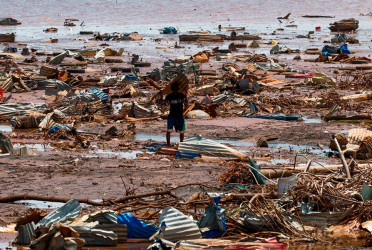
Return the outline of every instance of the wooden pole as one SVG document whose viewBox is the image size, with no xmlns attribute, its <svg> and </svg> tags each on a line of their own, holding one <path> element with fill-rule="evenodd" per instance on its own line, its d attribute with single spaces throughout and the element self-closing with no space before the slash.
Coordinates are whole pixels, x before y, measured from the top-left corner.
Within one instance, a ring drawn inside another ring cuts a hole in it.
<svg viewBox="0 0 372 250">
<path fill-rule="evenodd" d="M 344 156 L 344 152 L 342 151 L 338 142 L 337 138 L 332 139 L 334 140 L 335 144 L 340 155 L 341 161 L 344 167 L 346 173 L 346 177 L 349 179 L 351 179 L 351 175 L 350 172 L 349 167 Z"/>
</svg>

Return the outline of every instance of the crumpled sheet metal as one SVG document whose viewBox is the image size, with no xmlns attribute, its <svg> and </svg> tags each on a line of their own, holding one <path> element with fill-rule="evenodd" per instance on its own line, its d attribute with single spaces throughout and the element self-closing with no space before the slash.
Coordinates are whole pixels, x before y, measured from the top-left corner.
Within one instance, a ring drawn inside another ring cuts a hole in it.
<svg viewBox="0 0 372 250">
<path fill-rule="evenodd" d="M 110 231 L 114 232 L 117 236 L 118 240 L 118 244 L 122 244 L 126 242 L 127 242 L 127 227 L 126 225 L 114 224 L 101 224 L 94 226 L 93 229 L 97 229 L 105 231 Z"/>
<path fill-rule="evenodd" d="M 283 67 L 276 63 L 271 60 L 270 63 L 255 63 L 255 67 L 262 70 L 280 69 L 283 69 Z"/>
<path fill-rule="evenodd" d="M 193 220 L 188 217 L 178 210 L 172 207 L 168 207 L 160 211 L 159 216 L 159 222 L 161 226 L 162 236 L 165 239 L 174 242 L 181 240 L 196 239 L 200 239 L 201 237 L 200 229 Z M 162 229 L 165 224 L 165 230 Z"/>
<path fill-rule="evenodd" d="M 97 229 L 93 229 L 89 227 L 83 226 L 76 226 L 78 227 L 73 227 L 79 234 L 81 238 L 85 240 L 85 246 L 116 246 L 118 243 L 118 236 L 112 231 L 108 231 Z"/>
<path fill-rule="evenodd" d="M 116 213 L 114 211 L 110 210 L 102 210 L 104 211 L 99 211 L 89 215 L 82 218 L 84 222 L 94 222 L 98 221 L 101 224 L 117 224 L 117 222 L 118 218 Z"/>
<path fill-rule="evenodd" d="M 336 80 L 322 73 L 318 73 L 318 72 L 313 75 L 308 81 L 315 84 L 327 84 L 334 85 L 336 84 Z"/>
<path fill-rule="evenodd" d="M 248 156 L 236 150 L 214 141 L 203 137 L 200 135 L 196 135 L 185 139 L 184 142 L 181 142 L 178 149 L 180 152 L 184 152 L 200 154 L 204 155 L 222 157 L 226 157 L 236 159 L 244 159 Z"/>
<path fill-rule="evenodd" d="M 32 222 L 25 225 L 22 225 L 18 227 L 18 235 L 16 239 L 16 243 L 21 245 L 25 245 L 30 244 L 32 239 L 33 239 L 33 235 L 35 230 L 35 224 L 36 223 Z"/>
<path fill-rule="evenodd" d="M 23 115 L 27 114 L 31 111 L 35 111 L 42 112 L 46 111 L 48 107 L 48 105 L 44 103 L 9 103 L 5 104 L 1 104 L 0 107 L 0 116 L 10 116 Z"/>
<path fill-rule="evenodd" d="M 145 108 L 144 106 L 140 105 L 136 102 L 134 101 L 132 105 L 132 111 L 135 118 L 145 118 L 149 117 L 160 116 L 160 111 L 150 107 L 151 108 Z"/>
<path fill-rule="evenodd" d="M 52 112 L 47 114 L 45 118 L 42 120 L 38 126 L 43 129 L 48 129 L 53 126 L 59 125 L 59 121 L 60 122 L 65 118 L 65 114 L 61 111 L 57 109 L 56 109 Z"/>
<path fill-rule="evenodd" d="M 69 200 L 66 204 L 50 213 L 37 223 L 36 227 L 42 228 L 56 223 L 64 221 L 68 219 L 74 218 L 78 216 L 80 211 L 82 208 L 81 204 L 75 199 Z"/>
<path fill-rule="evenodd" d="M 104 49 L 103 49 L 99 51 L 98 51 L 96 55 L 94 57 L 94 62 L 99 63 L 103 63 L 105 60 L 105 56 Z"/>
</svg>

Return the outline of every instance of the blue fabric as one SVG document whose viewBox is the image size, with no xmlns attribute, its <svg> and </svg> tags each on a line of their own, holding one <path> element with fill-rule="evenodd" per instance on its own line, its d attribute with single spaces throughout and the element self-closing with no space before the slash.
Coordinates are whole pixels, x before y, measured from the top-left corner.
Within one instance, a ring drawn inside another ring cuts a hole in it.
<svg viewBox="0 0 372 250">
<path fill-rule="evenodd" d="M 71 128 L 70 126 L 62 125 L 53 125 L 55 126 L 51 126 L 49 129 L 48 133 L 51 134 L 49 133 L 54 133 L 61 129 L 61 128 L 65 128 L 66 130 L 70 130 Z"/>
<path fill-rule="evenodd" d="M 225 210 L 221 208 L 218 204 L 221 199 L 221 196 L 217 196 L 219 197 L 214 197 L 212 201 L 209 206 L 205 209 L 205 213 L 199 224 L 200 229 L 201 228 L 205 228 L 206 227 L 210 229 L 210 230 L 202 232 L 202 237 L 205 238 L 213 238 L 222 236 L 224 231 L 226 231 L 225 214 Z"/>
<path fill-rule="evenodd" d="M 102 100 L 108 100 L 109 97 L 108 96 L 104 91 L 103 93 L 103 90 L 96 88 L 91 88 L 89 91 L 89 93 L 91 93 L 99 97 L 101 101 Z"/>
<path fill-rule="evenodd" d="M 187 152 L 183 152 L 177 151 L 176 156 L 177 159 L 183 158 L 194 159 L 196 157 L 200 157 L 200 154 L 196 153 Z"/>
<path fill-rule="evenodd" d="M 131 239 L 148 239 L 158 231 L 158 228 L 153 225 L 149 224 L 147 224 L 142 220 L 140 220 L 135 217 L 130 213 L 128 212 L 129 213 L 124 213 L 118 214 L 118 224 L 125 224 L 127 227 L 127 237 Z"/>
<path fill-rule="evenodd" d="M 348 47 L 346 43 L 340 46 L 341 50 L 341 53 L 346 54 L 351 54 L 350 49 L 349 51 Z"/>
<path fill-rule="evenodd" d="M 327 56 L 337 55 L 338 54 L 342 52 L 339 50 L 341 50 L 339 46 L 333 45 L 324 45 L 322 49 L 322 50 L 321 54 Z"/>
<path fill-rule="evenodd" d="M 253 112 L 258 112 L 259 111 L 257 107 L 254 103 L 250 103 L 250 112 L 255 113 Z"/>
<path fill-rule="evenodd" d="M 329 56 L 334 55 L 327 50 L 331 47 L 328 45 L 324 45 L 326 46 L 323 46 L 321 53 L 322 55 Z"/>
<path fill-rule="evenodd" d="M 339 47 L 334 45 L 324 45 L 324 48 L 323 46 L 321 54 L 327 56 L 331 56 L 342 53 L 343 54 L 351 54 L 350 49 L 349 51 L 348 47 L 346 43 Z"/>
<path fill-rule="evenodd" d="M 214 238 L 218 238 L 222 236 L 223 234 L 224 233 L 217 229 L 212 229 L 207 231 L 201 232 L 202 236 L 202 238 L 207 238 L 205 239 Z"/>
<path fill-rule="evenodd" d="M 164 34 L 177 34 L 177 29 L 174 27 L 165 27 L 162 32 Z"/>
<path fill-rule="evenodd" d="M 125 79 L 132 80 L 133 81 L 137 80 L 137 77 L 132 75 L 125 75 Z"/>
</svg>

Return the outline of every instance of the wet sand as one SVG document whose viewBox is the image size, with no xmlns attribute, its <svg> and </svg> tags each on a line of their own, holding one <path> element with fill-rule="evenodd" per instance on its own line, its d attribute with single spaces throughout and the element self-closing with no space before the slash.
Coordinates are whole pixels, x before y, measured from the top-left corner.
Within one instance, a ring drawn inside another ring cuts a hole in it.
<svg viewBox="0 0 372 250">
<path fill-rule="evenodd" d="M 335 34 L 328 31 L 328 24 L 341 19 L 353 17 L 360 21 L 360 27 L 356 33 L 348 35 L 360 39 L 360 45 L 348 45 L 353 55 L 371 57 L 372 45 L 370 34 L 372 17 L 358 15 L 372 11 L 372 2 L 348 1 L 326 2 L 306 1 L 210 1 L 204 0 L 194 1 L 120 1 L 17 1 L 8 4 L 2 15 L 22 20 L 21 26 L 0 26 L 0 33 L 17 32 L 17 43 L 11 45 L 21 50 L 24 46 L 47 52 L 60 52 L 65 49 L 88 48 L 100 48 L 100 44 L 107 43 L 111 49 L 125 48 L 123 62 L 114 66 L 129 66 L 130 54 L 139 54 L 142 59 L 152 63 L 152 67 L 140 69 L 143 74 L 163 64 L 169 58 L 190 56 L 200 51 L 216 47 L 227 48 L 231 41 L 216 43 L 179 43 L 177 35 L 163 35 L 158 31 L 166 26 L 177 26 L 183 35 L 192 30 L 209 30 L 213 33 L 231 34 L 226 31 L 218 31 L 217 26 L 245 26 L 248 33 L 260 35 L 264 41 L 276 40 L 283 46 L 303 51 L 308 48 L 323 48 L 323 40 L 330 39 Z M 35 150 L 36 156 L 21 157 L 15 156 L 0 158 L 0 196 L 24 193 L 75 198 L 103 199 L 118 198 L 125 194 L 120 176 L 131 177 L 139 193 L 192 182 L 215 182 L 217 178 L 226 168 L 223 164 L 170 159 L 166 156 L 155 155 L 142 144 L 165 143 L 165 120 L 136 125 L 137 136 L 116 139 L 106 142 L 92 138 L 91 142 L 94 147 L 89 150 L 63 150 L 52 145 L 55 141 L 45 140 L 41 133 L 30 133 L 26 131 L 13 131 L 8 124 L 0 125 L 0 129 L 17 145 L 27 144 Z M 187 135 L 200 134 L 257 157 L 271 157 L 270 162 L 258 162 L 260 167 L 277 167 L 294 163 L 295 155 L 307 150 L 312 159 L 323 164 L 340 164 L 340 159 L 327 157 L 329 140 L 332 134 L 367 125 L 319 122 L 320 110 L 308 110 L 304 115 L 316 118 L 307 122 L 287 122 L 223 116 L 208 120 L 187 120 Z M 336 68 L 350 66 L 346 64 L 326 64 L 293 61 L 294 54 L 269 55 L 299 70 L 318 71 L 333 75 Z M 138 32 L 144 39 L 140 41 L 91 41 L 91 35 L 79 35 L 80 30 L 91 30 L 97 32 Z M 25 212 L 29 204 L 21 202 L 17 204 L 0 204 L 0 215 L 10 223 Z M 28 93 L 14 93 L 10 102 L 46 102 L 40 98 L 44 91 L 32 91 Z M 78 129 L 102 134 L 112 125 L 125 128 L 126 123 L 103 123 L 99 124 L 82 124 Z M 277 136 L 278 140 L 271 142 L 268 149 L 255 147 L 256 138 L 266 135 Z M 246 54 L 250 52 L 269 54 L 272 45 L 261 43 L 258 49 L 240 49 L 236 54 Z M 310 31 L 314 31 L 316 26 L 321 26 L 321 31 L 314 34 L 311 39 L 297 39 L 296 35 L 305 35 Z M 64 18 L 78 18 L 77 27 L 63 27 Z M 221 67 L 221 62 L 212 61 L 202 65 L 203 70 Z M 307 15 L 334 15 L 335 18 L 308 19 L 300 16 Z M 46 58 L 40 55 L 38 64 L 21 66 L 37 70 Z M 178 195 L 187 197 L 197 190 L 187 189 L 179 191 Z M 58 33 L 44 33 L 43 30 L 50 27 L 58 27 Z M 270 96 L 292 95 L 292 92 L 271 92 Z M 52 38 L 57 38 L 60 42 L 53 44 L 40 42 Z M 289 20 L 276 20 L 280 16 L 285 16 L 288 12 L 292 13 Z M 306 164 L 306 157 L 298 157 L 297 164 Z M 313 96 L 319 95 L 318 90 L 306 90 Z M 301 58 L 315 58 L 318 56 L 301 54 Z M 176 41 L 183 47 L 179 49 L 173 47 Z M 104 75 L 86 73 L 83 77 Z M 109 72 L 110 65 L 105 65 L 102 70 Z M 155 49 L 156 46 L 167 46 L 169 49 Z M 345 94 L 353 94 L 358 91 L 346 90 Z M 88 41 L 75 41 L 79 37 L 84 37 Z M 273 77 L 284 80 L 284 76 L 275 75 Z M 175 133 L 172 141 L 179 142 Z M 155 42 L 153 38 L 161 38 L 161 42 Z M 0 51 L 4 48 L 5 44 L 0 44 Z M 294 24 L 298 27 L 285 27 Z M 282 27 L 284 31 L 275 31 Z M 242 62 L 236 64 L 244 66 Z"/>
</svg>

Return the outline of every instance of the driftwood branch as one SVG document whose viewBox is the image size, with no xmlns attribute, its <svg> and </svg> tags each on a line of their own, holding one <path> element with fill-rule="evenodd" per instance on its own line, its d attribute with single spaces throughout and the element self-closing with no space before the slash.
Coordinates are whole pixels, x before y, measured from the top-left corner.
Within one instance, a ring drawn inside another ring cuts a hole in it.
<svg viewBox="0 0 372 250">
<path fill-rule="evenodd" d="M 337 138 L 334 138 L 334 142 L 340 155 L 341 161 L 345 170 L 346 174 L 346 177 L 349 179 L 351 179 L 351 176 L 348 164 L 347 163 L 345 158 L 344 153 L 341 149 L 341 148 L 338 142 Z"/>
<path fill-rule="evenodd" d="M 206 186 L 205 184 L 199 183 L 191 183 L 189 184 L 185 184 L 181 185 L 165 190 L 146 193 L 135 195 L 130 195 L 126 196 L 116 199 L 99 201 L 95 201 L 87 199 L 77 199 L 78 202 L 87 204 L 95 206 L 109 206 L 120 203 L 125 203 L 130 200 L 142 198 L 149 197 L 153 196 L 168 195 L 174 198 L 181 198 L 170 192 L 179 188 L 193 185 Z M 61 202 L 65 203 L 72 199 L 68 198 L 49 196 L 44 196 L 28 194 L 21 194 L 19 195 L 13 195 L 4 197 L 0 197 L 0 203 L 9 203 L 17 201 L 26 200 L 35 200 L 42 201 L 57 202 Z"/>
<path fill-rule="evenodd" d="M 9 203 L 22 200 L 35 200 L 42 201 L 59 202 L 63 202 L 65 203 L 72 199 L 70 198 L 65 198 L 50 196 L 43 196 L 26 194 L 23 194 L 19 195 L 13 195 L 5 197 L 0 197 L 0 203 Z M 84 203 L 95 206 L 105 206 L 104 202 L 99 202 L 87 199 L 77 199 L 78 202 L 83 203 Z"/>
</svg>

